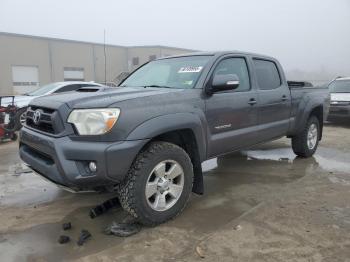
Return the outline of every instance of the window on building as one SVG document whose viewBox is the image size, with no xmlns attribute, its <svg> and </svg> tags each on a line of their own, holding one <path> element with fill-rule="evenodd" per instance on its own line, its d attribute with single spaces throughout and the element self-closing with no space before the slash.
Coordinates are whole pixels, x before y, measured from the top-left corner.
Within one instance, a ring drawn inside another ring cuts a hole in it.
<svg viewBox="0 0 350 262">
<path fill-rule="evenodd" d="M 262 90 L 269 90 L 274 89 L 280 86 L 282 82 L 277 67 L 275 63 L 271 61 L 259 59 L 254 59 L 254 63 L 256 71 L 259 88 Z"/>
<path fill-rule="evenodd" d="M 156 55 L 150 55 L 149 57 L 149 61 L 155 60 L 157 57 Z"/>
<path fill-rule="evenodd" d="M 134 57 L 132 60 L 132 65 L 135 66 L 139 65 L 139 57 Z"/>
<path fill-rule="evenodd" d="M 34 90 L 35 89 L 39 86 L 39 78 L 38 67 L 36 66 L 12 66 L 12 80 L 15 94 L 16 93 L 23 94 Z"/>
<path fill-rule="evenodd" d="M 64 67 L 64 81 L 84 81 L 84 68 L 78 67 Z"/>
<path fill-rule="evenodd" d="M 246 91 L 250 90 L 250 82 L 248 70 L 246 62 L 244 58 L 228 58 L 223 60 L 219 63 L 215 69 L 214 74 L 214 75 L 219 74 L 219 75 L 234 74 L 238 76 L 240 83 L 238 87 L 235 91 Z"/>
</svg>

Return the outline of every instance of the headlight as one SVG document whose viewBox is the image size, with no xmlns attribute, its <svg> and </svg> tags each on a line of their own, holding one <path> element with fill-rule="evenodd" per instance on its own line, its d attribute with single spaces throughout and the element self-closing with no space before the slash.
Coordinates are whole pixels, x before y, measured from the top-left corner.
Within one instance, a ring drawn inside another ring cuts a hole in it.
<svg viewBox="0 0 350 262">
<path fill-rule="evenodd" d="M 105 109 L 77 109 L 72 111 L 69 116 L 67 122 L 73 124 L 80 135 L 99 135 L 104 134 L 111 130 L 115 124 L 118 118 L 120 113 L 120 109 L 116 108 L 107 108 Z"/>
</svg>

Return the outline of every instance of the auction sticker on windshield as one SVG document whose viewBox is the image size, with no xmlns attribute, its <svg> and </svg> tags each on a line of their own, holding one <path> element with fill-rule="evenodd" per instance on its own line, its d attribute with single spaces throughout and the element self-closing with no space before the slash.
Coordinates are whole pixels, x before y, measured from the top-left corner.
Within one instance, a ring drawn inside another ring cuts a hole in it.
<svg viewBox="0 0 350 262">
<path fill-rule="evenodd" d="M 183 67 L 179 69 L 178 73 L 197 73 L 201 71 L 203 67 L 201 66 L 195 67 L 197 66 L 190 66 L 186 67 Z"/>
</svg>

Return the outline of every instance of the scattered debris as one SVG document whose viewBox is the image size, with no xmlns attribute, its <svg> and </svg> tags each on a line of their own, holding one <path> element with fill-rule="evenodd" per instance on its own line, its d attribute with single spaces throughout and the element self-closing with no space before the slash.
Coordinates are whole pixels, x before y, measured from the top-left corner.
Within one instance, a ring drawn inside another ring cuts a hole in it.
<svg viewBox="0 0 350 262">
<path fill-rule="evenodd" d="M 103 215 L 101 214 L 105 213 L 112 208 L 120 205 L 119 201 L 117 197 L 110 199 L 95 207 L 91 209 L 89 214 L 90 218 L 94 219 L 95 218 L 98 216 Z"/>
<path fill-rule="evenodd" d="M 237 231 L 241 230 L 242 228 L 242 226 L 241 225 L 237 225 L 237 227 L 236 225 L 234 229 Z"/>
<path fill-rule="evenodd" d="M 70 237 L 65 235 L 61 235 L 58 240 L 58 243 L 63 244 L 68 243 L 70 241 Z"/>
<path fill-rule="evenodd" d="M 137 223 L 120 223 L 112 222 L 112 224 L 108 227 L 106 228 L 105 233 L 109 235 L 113 235 L 121 237 L 127 237 L 137 233 L 141 230 L 141 225 Z"/>
<path fill-rule="evenodd" d="M 68 230 L 72 228 L 71 222 L 67 222 L 69 223 L 63 223 L 62 226 L 63 230 Z"/>
<path fill-rule="evenodd" d="M 204 251 L 200 246 L 199 246 L 196 247 L 196 252 L 199 257 L 201 258 L 205 258 Z"/>
<path fill-rule="evenodd" d="M 84 229 L 82 230 L 81 231 L 79 238 L 77 242 L 78 245 L 81 246 L 91 237 L 91 233 L 87 230 Z"/>
</svg>

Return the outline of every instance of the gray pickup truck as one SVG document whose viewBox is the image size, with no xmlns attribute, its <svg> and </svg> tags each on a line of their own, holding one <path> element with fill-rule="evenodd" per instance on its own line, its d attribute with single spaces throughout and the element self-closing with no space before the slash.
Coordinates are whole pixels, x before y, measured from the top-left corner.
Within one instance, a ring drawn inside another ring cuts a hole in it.
<svg viewBox="0 0 350 262">
<path fill-rule="evenodd" d="M 329 95 L 326 89 L 289 87 L 279 62 L 273 58 L 254 54 L 238 52 L 221 52 L 217 53 L 198 53 L 158 59 L 143 65 L 122 82 L 119 89 L 110 89 L 97 93 L 82 90 L 34 99 L 28 108 L 26 123 L 20 134 L 20 156 L 34 171 L 55 183 L 75 191 L 108 189 L 115 190 L 124 209 L 145 225 L 155 225 L 171 219 L 183 210 L 191 193 L 203 194 L 204 189 L 201 162 L 212 158 L 286 136 L 291 138 L 293 151 L 300 157 L 309 157 L 313 155 L 322 137 L 323 121 L 327 115 L 329 104 Z"/>
</svg>

